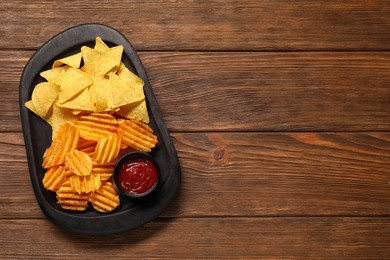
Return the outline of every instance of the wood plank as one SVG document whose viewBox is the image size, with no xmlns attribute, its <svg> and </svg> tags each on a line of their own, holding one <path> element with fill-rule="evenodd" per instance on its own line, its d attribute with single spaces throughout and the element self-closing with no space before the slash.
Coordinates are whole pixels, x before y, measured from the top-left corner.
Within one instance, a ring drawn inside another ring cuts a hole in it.
<svg viewBox="0 0 390 260">
<path fill-rule="evenodd" d="M 70 234 L 56 227 L 47 220 L 0 220 L 0 249 L 4 258 L 74 259 L 87 258 L 109 258 L 113 256 L 133 259 L 141 257 L 149 259 L 159 258 L 180 259 L 228 259 L 301 258 L 372 259 L 386 259 L 390 254 L 390 218 L 188 218 L 178 219 L 158 219 L 139 229 L 121 234 L 103 237 L 89 237 Z"/>
<path fill-rule="evenodd" d="M 358 52 L 354 53 L 342 52 L 247 53 L 211 52 L 140 52 L 141 58 L 145 66 L 165 121 L 170 131 L 347 131 L 390 131 L 390 89 L 388 85 L 390 78 L 390 52 Z M 21 131 L 18 102 L 19 81 L 23 68 L 32 52 L 26 51 L 0 51 L 0 116 L 2 120 L 0 131 Z"/>
<path fill-rule="evenodd" d="M 174 133 L 172 135 L 182 168 L 182 183 L 179 193 L 169 208 L 162 215 L 168 217 L 221 216 L 330 216 L 334 215 L 357 216 L 381 216 L 390 214 L 390 133 Z M 39 209 L 34 197 L 28 173 L 24 148 L 21 144 L 21 133 L 10 134 L 2 133 L 0 137 L 0 202 L 0 218 L 39 218 L 43 216 Z"/>
<path fill-rule="evenodd" d="M 2 1 L 0 5 L 0 23 L 2 27 L 0 31 L 0 48 L 37 48 L 54 35 L 70 27 L 83 23 L 94 22 L 106 24 L 119 30 L 132 41 L 137 49 L 148 50 L 314 50 L 390 50 L 390 15 L 390 8 L 387 2 L 382 0 L 330 1 L 315 1 L 305 0 L 292 3 L 288 0 L 266 0 L 260 1 L 254 0 L 236 1 L 238 0 L 201 2 L 195 1 L 94 1 L 30 2 L 20 1 Z"/>
</svg>

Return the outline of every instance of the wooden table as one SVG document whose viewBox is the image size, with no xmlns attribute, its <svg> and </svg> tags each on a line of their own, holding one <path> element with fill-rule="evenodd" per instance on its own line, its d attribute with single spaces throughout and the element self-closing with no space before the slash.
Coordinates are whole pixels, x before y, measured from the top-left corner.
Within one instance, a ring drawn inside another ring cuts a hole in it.
<svg viewBox="0 0 390 260">
<path fill-rule="evenodd" d="M 1 1 L 0 8 L 0 258 L 59 258 L 98 259 L 111 258 L 214 258 L 218 259 L 301 258 L 390 258 L 390 2 L 381 0 L 329 1 L 246 0 L 242 1 L 87 1 Z M 68 28 L 83 23 L 102 23 L 118 29 L 132 42 L 145 66 L 165 121 L 177 150 L 182 170 L 182 184 L 179 193 L 168 209 L 157 219 L 136 230 L 110 236 L 94 237 L 72 234 L 57 227 L 44 216 L 37 203 L 31 186 L 20 120 L 18 102 L 19 81 L 23 68 L 36 49 L 56 34 Z"/>
</svg>

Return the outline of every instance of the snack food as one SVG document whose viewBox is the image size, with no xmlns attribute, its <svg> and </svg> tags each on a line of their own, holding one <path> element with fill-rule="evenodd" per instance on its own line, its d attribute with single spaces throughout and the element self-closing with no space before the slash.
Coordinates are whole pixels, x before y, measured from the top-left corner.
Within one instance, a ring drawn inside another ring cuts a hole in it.
<svg viewBox="0 0 390 260">
<path fill-rule="evenodd" d="M 52 143 L 44 153 L 42 166 L 46 171 L 42 181 L 44 188 L 56 193 L 57 201 L 62 208 L 68 210 L 85 211 L 90 203 L 99 212 L 109 212 L 117 208 L 120 203 L 119 197 L 112 185 L 112 178 L 115 162 L 126 152 L 132 150 L 151 151 L 158 141 L 151 128 L 147 125 L 149 118 L 143 88 L 143 80 L 129 70 L 121 60 L 123 46 L 108 47 L 98 36 L 94 48 L 83 46 L 80 52 L 54 61 L 51 69 L 41 72 L 40 75 L 47 81 L 37 84 L 33 91 L 31 100 L 25 103 L 26 107 L 36 114 L 52 126 Z M 132 131 L 130 135 L 125 131 Z"/>
<path fill-rule="evenodd" d="M 77 115 L 94 112 L 110 112 L 128 119 L 136 119 L 149 124 L 149 119 L 143 89 L 144 81 L 129 70 L 121 60 L 124 47 L 120 46 L 109 47 L 103 42 L 101 38 L 97 37 L 94 48 L 83 46 L 79 53 L 56 60 L 51 69 L 41 72 L 40 75 L 47 81 L 38 84 L 34 89 L 32 95 L 32 99 L 25 104 L 29 109 L 51 125 L 53 129 L 53 139 L 60 125 L 69 122 L 73 122 L 79 119 Z"/>
</svg>

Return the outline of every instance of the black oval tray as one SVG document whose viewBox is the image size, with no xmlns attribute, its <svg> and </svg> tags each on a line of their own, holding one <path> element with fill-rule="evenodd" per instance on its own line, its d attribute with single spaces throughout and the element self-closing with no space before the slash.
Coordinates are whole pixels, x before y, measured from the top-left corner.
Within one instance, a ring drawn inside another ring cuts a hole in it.
<svg viewBox="0 0 390 260">
<path fill-rule="evenodd" d="M 20 110 L 29 168 L 33 188 L 38 202 L 45 215 L 56 224 L 61 227 L 78 233 L 96 235 L 104 235 L 116 233 L 136 228 L 154 219 L 165 210 L 179 189 L 181 178 L 180 167 L 177 155 L 168 131 L 165 126 L 144 68 L 136 52 L 130 43 L 122 34 L 110 27 L 99 24 L 86 24 L 71 28 L 55 36 L 41 47 L 32 57 L 26 65 L 22 74 L 20 84 Z M 132 200 L 120 195 L 121 205 L 111 213 L 99 213 L 90 207 L 84 212 L 76 212 L 63 210 L 56 202 L 55 193 L 45 190 L 42 183 L 45 171 L 41 166 L 43 153 L 51 143 L 51 127 L 23 105 L 30 100 L 34 85 L 45 80 L 39 76 L 40 72 L 51 68 L 54 60 L 79 52 L 83 45 L 94 47 L 95 40 L 99 35 L 108 46 L 124 45 L 123 60 L 127 67 L 143 79 L 145 83 L 144 90 L 150 118 L 150 125 L 154 130 L 159 140 L 158 144 L 151 154 L 161 169 L 161 181 L 157 190 L 147 198 L 139 201 Z"/>
</svg>

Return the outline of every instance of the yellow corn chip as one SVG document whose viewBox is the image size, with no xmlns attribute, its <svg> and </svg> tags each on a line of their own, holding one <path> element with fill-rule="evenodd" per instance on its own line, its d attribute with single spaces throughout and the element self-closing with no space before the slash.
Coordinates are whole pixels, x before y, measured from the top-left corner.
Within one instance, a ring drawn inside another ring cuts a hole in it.
<svg viewBox="0 0 390 260">
<path fill-rule="evenodd" d="M 90 76 L 80 70 L 72 68 L 68 68 L 70 69 L 67 69 L 65 75 L 63 76 L 60 88 L 59 98 L 59 102 L 62 104 L 67 101 L 71 99 L 79 94 L 85 89 L 92 84 L 92 80 Z"/>
<path fill-rule="evenodd" d="M 127 82 L 123 80 L 117 75 L 112 73 L 109 78 L 109 82 L 110 82 L 109 86 L 108 97 L 108 108 L 113 109 L 118 108 L 122 106 L 136 103 L 141 101 L 145 99 L 143 88 L 138 86 L 134 86 Z"/>
<path fill-rule="evenodd" d="M 77 175 L 82 176 L 86 176 L 91 174 L 92 166 L 92 159 L 86 153 L 76 150 L 72 150 L 74 151 L 69 152 L 65 158 L 65 164 L 71 172 Z"/>
<path fill-rule="evenodd" d="M 83 57 L 84 62 L 85 70 L 94 74 L 104 76 L 111 72 L 116 73 L 119 67 L 121 61 L 123 50 L 123 46 L 116 46 L 106 51 L 102 51 L 90 48 L 86 46 L 82 46 L 81 50 Z"/>
<path fill-rule="evenodd" d="M 142 102 L 138 102 L 134 104 L 131 104 L 120 107 L 119 111 L 115 112 L 117 114 L 128 119 L 135 119 L 143 122 L 147 124 L 151 121 L 150 120 L 145 100 L 140 101 Z"/>
<path fill-rule="evenodd" d="M 78 111 L 77 112 L 76 114 L 87 111 L 94 111 L 95 107 L 90 95 L 88 88 L 85 88 L 85 89 L 81 91 L 82 92 L 75 96 L 71 99 L 61 104 L 58 105 L 65 108 L 67 108 Z"/>
<path fill-rule="evenodd" d="M 95 111 L 93 112 L 102 112 L 108 109 L 108 96 L 109 84 L 109 80 L 105 78 L 102 76 L 95 76 L 93 79 L 93 83 L 90 88 L 90 93 L 95 103 Z"/>
<path fill-rule="evenodd" d="M 40 117 L 45 118 L 53 105 L 58 96 L 59 90 L 59 86 L 53 83 L 47 82 L 44 82 L 37 84 L 34 89 L 32 95 L 32 99 L 31 99 L 34 105 L 34 107 Z"/>
<path fill-rule="evenodd" d="M 104 43 L 104 42 L 100 37 L 96 37 L 94 49 L 100 51 L 107 51 L 111 49 Z"/>
<path fill-rule="evenodd" d="M 62 79 L 65 74 L 65 73 L 68 68 L 68 66 L 63 66 L 59 67 L 44 71 L 40 73 L 40 77 L 41 76 L 47 80 L 47 81 L 58 85 L 62 85 L 61 84 Z"/>
<path fill-rule="evenodd" d="M 141 87 L 145 86 L 144 85 L 144 81 L 139 77 L 128 69 L 122 61 L 118 69 L 117 74 L 119 77 L 120 78 L 126 82 L 130 83 L 129 84 Z"/>
<path fill-rule="evenodd" d="M 80 53 L 75 54 L 58 60 L 54 61 L 53 66 L 53 68 L 55 68 L 65 64 L 66 65 L 68 65 L 73 68 L 78 69 L 80 66 L 81 61 L 82 57 L 81 51 Z"/>
<path fill-rule="evenodd" d="M 59 107 L 55 102 L 53 106 L 52 114 L 47 117 L 46 120 L 51 126 L 52 128 L 52 137 L 54 138 L 60 127 L 62 125 L 66 123 L 70 123 L 73 122 L 79 118 L 73 114 L 72 111 L 66 108 Z"/>
</svg>

